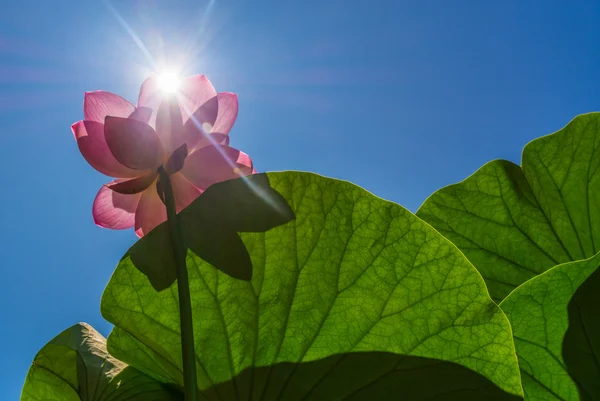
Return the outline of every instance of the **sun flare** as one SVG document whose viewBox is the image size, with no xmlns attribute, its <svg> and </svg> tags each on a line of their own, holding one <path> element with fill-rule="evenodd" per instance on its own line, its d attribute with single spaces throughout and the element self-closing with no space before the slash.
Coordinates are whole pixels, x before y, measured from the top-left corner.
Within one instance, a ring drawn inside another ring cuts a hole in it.
<svg viewBox="0 0 600 401">
<path fill-rule="evenodd" d="M 158 84 L 161 90 L 167 93 L 172 93 L 176 92 L 179 88 L 180 84 L 180 78 L 175 73 L 171 72 L 164 72 L 158 75 Z"/>
</svg>

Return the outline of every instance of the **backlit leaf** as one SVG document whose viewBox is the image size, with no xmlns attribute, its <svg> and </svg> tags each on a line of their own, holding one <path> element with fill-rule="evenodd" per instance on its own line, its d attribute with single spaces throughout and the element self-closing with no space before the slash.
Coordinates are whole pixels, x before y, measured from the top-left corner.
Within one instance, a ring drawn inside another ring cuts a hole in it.
<svg viewBox="0 0 600 401">
<path fill-rule="evenodd" d="M 600 373 L 598 366 L 597 354 L 600 336 L 600 309 L 600 282 L 597 268 L 600 264 L 600 253 L 589 259 L 559 265 L 532 279 L 513 291 L 500 305 L 505 312 L 512 324 L 526 400 L 596 400 L 600 395 Z M 585 390 L 590 396 L 579 398 L 578 382 L 584 384 Z"/>
<path fill-rule="evenodd" d="M 204 400 L 402 400 L 404 387 L 409 400 L 513 399 L 522 393 L 510 326 L 504 314 L 490 298 L 480 275 L 454 245 L 404 208 L 381 199 L 352 184 L 307 173 L 287 172 L 268 174 L 273 189 L 281 194 L 296 216 L 295 220 L 264 233 L 241 234 L 255 270 L 251 281 L 235 280 L 189 252 L 187 257 L 193 311 L 198 383 Z M 119 264 L 102 298 L 102 314 L 116 326 L 108 340 L 110 352 L 133 366 L 168 383 L 182 384 L 178 305 L 176 285 L 158 293 L 127 256 Z"/>
<path fill-rule="evenodd" d="M 183 401 L 180 393 L 153 379 L 109 355 L 106 349 L 106 340 L 88 324 L 80 323 L 64 331 L 44 346 L 36 356 L 28 373 L 20 401 Z"/>
<path fill-rule="evenodd" d="M 521 167 L 508 161 L 499 160 L 488 163 L 463 182 L 443 188 L 429 197 L 416 214 L 458 246 L 482 274 L 494 299 L 500 301 L 520 284 L 558 264 L 591 257 L 600 251 L 600 158 L 600 112 L 578 116 L 558 132 L 532 141 L 524 149 Z"/>
</svg>

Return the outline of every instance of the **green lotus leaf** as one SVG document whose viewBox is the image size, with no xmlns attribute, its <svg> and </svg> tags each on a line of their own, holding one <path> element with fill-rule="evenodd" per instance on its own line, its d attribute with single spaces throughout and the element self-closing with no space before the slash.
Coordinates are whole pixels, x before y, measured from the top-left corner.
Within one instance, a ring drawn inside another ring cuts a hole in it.
<svg viewBox="0 0 600 401">
<path fill-rule="evenodd" d="M 493 161 L 485 165 L 463 182 L 446 187 L 432 194 L 416 213 L 460 248 L 485 279 L 493 299 L 499 302 L 522 283 L 558 264 L 593 257 L 600 249 L 600 180 L 599 170 L 600 164 L 600 112 L 578 116 L 558 132 L 532 141 L 523 149 L 522 166 L 503 160 Z"/>
<path fill-rule="evenodd" d="M 381 199 L 352 184 L 307 173 L 285 172 L 268 174 L 272 188 L 284 197 L 297 219 L 263 233 L 240 234 L 253 263 L 252 281 L 236 280 L 188 251 L 187 260 L 193 311 L 198 383 L 202 400 L 398 400 L 518 399 L 523 394 L 510 326 L 503 312 L 491 299 L 479 273 L 452 243 L 404 208 Z M 179 386 L 183 384 L 177 291 L 174 285 L 159 293 L 127 255 L 121 260 L 103 295 L 101 310 L 106 319 L 116 325 L 107 342 L 111 354 L 155 378 Z"/>
<path fill-rule="evenodd" d="M 526 400 L 588 400 L 597 399 L 600 395 L 600 373 L 595 352 L 600 334 L 598 303 L 600 299 L 600 277 L 596 272 L 600 262 L 600 253 L 589 259 L 566 263 L 555 267 L 530 280 L 511 293 L 500 305 L 512 324 L 516 349 L 519 361 Z M 594 397 L 579 397 L 578 383 L 587 383 L 587 389 Z"/>
<path fill-rule="evenodd" d="M 90 326 L 81 322 L 64 331 L 43 347 L 36 356 L 28 372 L 20 401 L 183 401 L 181 394 L 174 389 L 168 387 L 109 355 L 107 351 L 105 338 Z"/>
</svg>

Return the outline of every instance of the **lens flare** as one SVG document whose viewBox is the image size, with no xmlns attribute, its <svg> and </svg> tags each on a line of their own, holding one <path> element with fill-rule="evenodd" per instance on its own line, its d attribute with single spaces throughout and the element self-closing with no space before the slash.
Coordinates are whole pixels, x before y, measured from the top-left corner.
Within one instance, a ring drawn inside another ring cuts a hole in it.
<svg viewBox="0 0 600 401">
<path fill-rule="evenodd" d="M 180 78 L 175 73 L 171 72 L 164 72 L 158 75 L 158 84 L 161 90 L 168 93 L 172 93 L 176 92 L 179 88 L 180 84 Z"/>
</svg>

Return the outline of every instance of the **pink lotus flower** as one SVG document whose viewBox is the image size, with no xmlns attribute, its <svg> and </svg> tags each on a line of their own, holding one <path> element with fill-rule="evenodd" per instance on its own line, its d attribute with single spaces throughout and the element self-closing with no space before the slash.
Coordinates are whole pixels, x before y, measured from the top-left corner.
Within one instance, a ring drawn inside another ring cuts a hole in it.
<svg viewBox="0 0 600 401">
<path fill-rule="evenodd" d="M 237 95 L 230 93 L 217 93 L 208 79 L 203 75 L 195 75 L 182 80 L 179 90 L 173 94 L 166 94 L 158 89 L 158 77 L 150 77 L 141 86 L 137 107 L 120 96 L 104 91 L 86 92 L 84 102 L 84 119 L 72 125 L 72 130 L 82 154 L 91 166 L 100 172 L 117 179 L 102 187 L 94 200 L 93 215 L 96 224 L 104 228 L 121 229 L 135 227 L 136 234 L 141 237 L 167 219 L 165 207 L 160 198 L 157 189 L 158 169 L 162 166 L 170 175 L 178 212 L 187 206 L 209 186 L 214 183 L 253 173 L 252 162 L 246 154 L 228 146 L 229 140 L 228 134 L 236 119 L 238 111 Z"/>
</svg>

